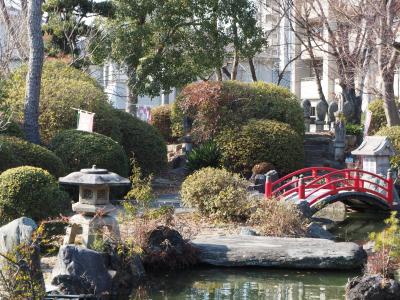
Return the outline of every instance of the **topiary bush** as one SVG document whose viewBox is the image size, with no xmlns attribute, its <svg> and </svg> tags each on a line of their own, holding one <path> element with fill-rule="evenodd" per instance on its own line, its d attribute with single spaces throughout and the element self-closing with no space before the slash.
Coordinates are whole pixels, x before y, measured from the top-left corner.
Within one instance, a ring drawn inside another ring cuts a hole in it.
<svg viewBox="0 0 400 300">
<path fill-rule="evenodd" d="M 61 176 L 65 174 L 64 166 L 60 158 L 56 156 L 53 152 L 43 147 L 15 137 L 0 135 L 0 142 L 1 148 L 5 148 L 2 153 L 8 157 L 6 162 L 2 159 L 0 159 L 0 172 L 4 171 L 11 167 L 23 166 L 25 165 L 39 167 L 46 170 L 54 176 L 57 177 Z M 10 151 L 12 155 L 8 156 L 6 151 Z"/>
<path fill-rule="evenodd" d="M 183 132 L 182 124 L 184 114 L 193 120 L 193 125 L 192 134 L 195 141 L 202 142 L 214 137 L 225 128 L 235 127 L 246 122 L 249 119 L 269 119 L 287 123 L 299 134 L 303 136 L 304 128 L 303 111 L 297 98 L 288 89 L 271 84 L 261 82 L 253 83 L 245 83 L 233 81 L 225 81 L 221 82 L 200 82 L 188 85 L 177 99 L 173 106 L 172 119 L 174 136 L 182 136 Z"/>
<path fill-rule="evenodd" d="M 167 149 L 165 141 L 157 129 L 151 125 L 125 112 L 115 110 L 114 113 L 120 122 L 120 132 L 121 136 L 120 143 L 127 155 L 130 159 L 134 157 L 145 176 L 151 174 L 151 173 L 156 174 L 163 170 L 167 165 Z"/>
<path fill-rule="evenodd" d="M 200 145 L 192 150 L 189 154 L 187 158 L 187 167 L 190 172 L 193 172 L 200 169 L 207 167 L 212 167 L 216 168 L 220 167 L 221 163 L 221 154 L 219 149 L 214 142 L 210 141 Z"/>
<path fill-rule="evenodd" d="M 383 106 L 384 103 L 382 99 L 376 99 L 369 104 L 368 109 L 372 112 L 372 116 L 370 126 L 368 132 L 369 135 L 373 135 L 377 132 L 383 127 L 387 126 L 387 122 L 386 117 Z"/>
<path fill-rule="evenodd" d="M 170 142 L 174 142 L 174 140 L 172 136 L 171 121 L 171 105 L 164 105 L 156 107 L 155 107 L 151 109 L 151 124 L 159 130 L 165 141 Z"/>
<path fill-rule="evenodd" d="M 107 97 L 101 88 L 92 77 L 85 73 L 61 62 L 52 61 L 44 63 L 41 86 L 40 111 L 39 123 L 40 125 L 40 132 L 43 142 L 47 143 L 54 137 L 57 132 L 67 129 L 76 128 L 77 120 L 77 112 L 71 108 L 78 108 L 90 111 L 96 113 L 94 121 L 94 131 L 102 133 L 118 140 L 119 136 L 118 121 L 113 118 L 113 108 L 107 101 Z M 25 97 L 25 84 L 27 67 L 23 66 L 15 71 L 6 82 L 4 87 L 5 91 L 5 96 L 2 102 L 7 107 L 14 113 L 18 122 L 23 123 L 23 116 Z"/>
<path fill-rule="evenodd" d="M 395 126 L 391 127 L 384 127 L 379 130 L 376 134 L 376 135 L 381 136 L 387 136 L 390 140 L 394 147 L 397 153 L 398 154 L 392 157 L 391 156 L 391 161 L 392 167 L 397 168 L 397 170 L 400 166 L 400 126 Z"/>
<path fill-rule="evenodd" d="M 248 123 L 236 129 L 226 129 L 220 133 L 216 140 L 218 146 L 221 151 L 223 165 L 229 170 L 234 172 L 241 173 L 246 176 L 251 175 L 253 165 L 266 161 L 273 164 L 281 175 L 289 173 L 302 167 L 304 159 L 303 138 L 287 124 L 281 122 L 270 120 L 250 120 Z"/>
<path fill-rule="evenodd" d="M 248 183 L 238 175 L 223 169 L 217 169 L 209 167 L 195 172 L 186 178 L 182 185 L 181 193 L 182 201 L 185 206 L 193 207 L 197 208 L 202 215 L 225 221 L 236 221 L 246 219 L 249 215 L 249 210 L 250 206 L 247 197 L 247 190 Z"/>
<path fill-rule="evenodd" d="M 99 168 L 104 168 L 123 176 L 128 176 L 129 166 L 128 159 L 122 147 L 116 142 L 110 138 L 102 134 L 80 131 L 72 129 L 60 132 L 55 136 L 51 142 L 50 147 L 62 160 L 66 168 L 67 173 L 85 168 L 89 168 L 93 165 L 95 165 Z"/>
<path fill-rule="evenodd" d="M 37 221 L 43 220 L 57 215 L 63 212 L 69 205 L 68 195 L 64 192 L 60 190 L 57 182 L 53 176 L 43 169 L 29 166 L 23 166 L 15 168 L 9 169 L 0 174 L 0 224 L 4 224 L 23 216 L 29 217 Z"/>
</svg>

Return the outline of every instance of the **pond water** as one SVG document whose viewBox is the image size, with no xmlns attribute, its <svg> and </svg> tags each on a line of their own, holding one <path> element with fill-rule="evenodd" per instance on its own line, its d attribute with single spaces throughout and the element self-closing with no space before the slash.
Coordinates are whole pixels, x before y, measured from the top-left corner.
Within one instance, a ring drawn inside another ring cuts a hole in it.
<svg viewBox="0 0 400 300">
<path fill-rule="evenodd" d="M 358 275 L 361 271 L 309 271 L 254 268 L 220 268 L 201 267 L 172 274 L 161 274 L 153 278 L 150 285 L 146 288 L 136 292 L 132 299 L 175 300 L 206 300 L 239 299 L 252 300 L 260 299 L 283 300 L 312 300 L 316 299 L 329 300 L 344 299 L 344 288 L 348 279 Z M 385 216 L 370 214 L 353 213 L 345 216 L 344 220 L 337 222 L 331 230 L 339 240 L 352 241 L 363 244 L 368 238 L 368 234 L 373 231 L 381 231 L 384 227 L 383 220 Z"/>
</svg>

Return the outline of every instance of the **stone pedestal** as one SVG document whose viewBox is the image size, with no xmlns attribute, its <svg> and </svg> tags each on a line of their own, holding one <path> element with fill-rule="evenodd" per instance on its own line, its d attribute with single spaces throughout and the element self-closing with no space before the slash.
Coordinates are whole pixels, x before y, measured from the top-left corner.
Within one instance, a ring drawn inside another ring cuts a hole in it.
<svg viewBox="0 0 400 300">
<path fill-rule="evenodd" d="M 100 217 L 77 214 L 70 218 L 70 225 L 67 229 L 65 238 L 64 239 L 64 245 L 70 244 L 74 244 L 76 238 L 80 233 L 82 240 L 82 245 L 90 249 L 97 237 L 101 237 L 103 240 L 104 229 L 107 229 L 110 235 L 114 239 L 119 239 L 120 235 L 118 222 L 113 216 L 105 215 Z"/>
<path fill-rule="evenodd" d="M 344 160 L 345 144 L 344 142 L 340 142 L 334 141 L 333 149 L 334 153 L 334 160 L 336 161 L 340 161 Z"/>
<path fill-rule="evenodd" d="M 316 120 L 315 122 L 316 126 L 316 132 L 320 132 L 324 131 L 324 127 L 325 123 L 324 121 L 320 121 Z"/>
<path fill-rule="evenodd" d="M 310 128 L 311 120 L 309 117 L 307 119 L 305 116 L 304 120 L 305 128 L 305 132 L 310 132 Z"/>
</svg>

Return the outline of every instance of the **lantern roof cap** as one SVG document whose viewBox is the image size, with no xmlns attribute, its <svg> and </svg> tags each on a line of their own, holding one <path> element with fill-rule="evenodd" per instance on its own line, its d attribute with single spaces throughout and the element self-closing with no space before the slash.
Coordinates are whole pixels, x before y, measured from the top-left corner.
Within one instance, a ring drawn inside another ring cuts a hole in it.
<svg viewBox="0 0 400 300">
<path fill-rule="evenodd" d="M 350 152 L 354 155 L 363 156 L 391 156 L 397 154 L 393 146 L 388 137 L 384 136 L 367 136 L 361 144 L 357 149 Z"/>
<path fill-rule="evenodd" d="M 130 185 L 129 179 L 123 177 L 115 173 L 110 172 L 106 169 L 99 169 L 93 164 L 92 168 L 82 169 L 77 172 L 73 172 L 64 177 L 59 177 L 59 183 L 67 185 L 97 185 L 120 186 L 126 186 Z"/>
</svg>

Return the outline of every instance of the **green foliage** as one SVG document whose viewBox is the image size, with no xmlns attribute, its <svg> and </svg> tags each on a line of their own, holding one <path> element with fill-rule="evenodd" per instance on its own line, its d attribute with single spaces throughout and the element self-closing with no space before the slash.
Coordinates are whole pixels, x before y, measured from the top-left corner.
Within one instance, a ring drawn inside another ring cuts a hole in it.
<svg viewBox="0 0 400 300">
<path fill-rule="evenodd" d="M 219 134 L 225 128 L 234 128 L 246 122 L 250 119 L 269 119 L 287 123 L 299 134 L 303 135 L 304 129 L 303 113 L 298 100 L 290 91 L 285 88 L 270 84 L 260 82 L 254 83 L 244 83 L 233 81 L 225 81 L 221 82 L 200 82 L 189 85 L 184 89 L 173 107 L 173 112 L 172 116 L 173 124 L 173 132 L 175 136 L 183 136 L 182 125 L 184 115 L 190 117 L 193 121 L 192 135 L 196 141 L 200 142 L 208 140 Z"/>
<path fill-rule="evenodd" d="M 89 168 L 95 165 L 99 168 L 104 168 L 123 176 L 127 176 L 129 168 L 127 157 L 122 147 L 116 142 L 110 138 L 102 134 L 80 131 L 73 129 L 63 131 L 57 134 L 51 142 L 50 147 L 56 155 L 60 157 L 64 164 L 67 172 L 78 171 L 83 168 Z"/>
<path fill-rule="evenodd" d="M 368 109 L 372 112 L 372 116 L 368 134 L 370 135 L 374 135 L 376 133 L 382 128 L 387 126 L 387 122 L 386 117 L 383 106 L 384 102 L 382 99 L 376 99 L 369 104 Z"/>
<path fill-rule="evenodd" d="M 257 25 L 257 10 L 252 1 L 247 0 L 229 1 L 225 0 L 221 1 L 208 0 L 202 1 L 193 1 L 179 0 L 173 1 L 139 0 L 135 1 L 125 0 L 112 1 L 115 6 L 115 14 L 106 22 L 102 22 L 101 30 L 96 38 L 98 42 L 92 45 L 93 59 L 97 63 L 111 59 L 121 64 L 127 66 L 129 78 L 128 84 L 134 94 L 159 95 L 160 90 L 168 91 L 173 87 L 180 87 L 201 78 L 208 78 L 212 70 L 222 68 L 225 58 L 231 58 L 233 53 L 237 53 L 241 57 L 251 57 L 261 50 L 266 43 L 262 30 Z M 234 51 L 228 45 L 234 45 Z"/>
<path fill-rule="evenodd" d="M 227 171 L 223 169 L 217 169 L 209 167 L 200 170 L 188 176 L 182 185 L 181 193 L 182 201 L 185 206 L 193 207 L 197 208 L 202 215 L 224 221 L 234 221 L 246 219 L 249 214 L 249 203 L 247 197 L 247 190 L 248 183 L 238 175 Z"/>
<path fill-rule="evenodd" d="M 216 140 L 218 146 L 222 154 L 222 163 L 228 169 L 234 172 L 239 172 L 247 176 L 251 174 L 251 170 L 256 163 L 267 162 L 272 163 L 280 174 L 287 174 L 302 167 L 304 159 L 303 141 L 301 136 L 297 133 L 287 124 L 276 121 L 268 120 L 250 120 L 248 123 L 236 129 L 226 129 L 222 131 Z"/>
<path fill-rule="evenodd" d="M 0 135 L 0 153 L 6 157 L 4 162 L 4 158 L 0 159 L 0 172 L 7 170 L 7 168 L 27 165 L 41 168 L 46 170 L 54 176 L 57 177 L 64 175 L 64 166 L 60 158 L 56 154 L 45 148 L 18 138 Z M 11 151 L 12 155 L 6 153 Z"/>
<path fill-rule="evenodd" d="M 347 122 L 345 126 L 346 128 L 346 134 L 348 135 L 352 135 L 359 136 L 363 134 L 363 126 L 361 125 L 354 124 L 348 123 Z"/>
<path fill-rule="evenodd" d="M 66 193 L 60 190 L 57 181 L 46 171 L 39 168 L 26 166 L 5 170 L 0 176 L 0 224 L 4 224 L 23 216 L 29 217 L 37 221 L 46 219 L 50 217 L 56 216 L 62 212 L 69 205 L 68 196 Z"/>
<path fill-rule="evenodd" d="M 367 268 L 370 273 L 381 273 L 385 277 L 389 277 L 398 267 L 400 260 L 400 231 L 399 220 L 397 216 L 397 212 L 392 212 L 389 218 L 384 221 L 388 225 L 382 232 L 376 233 L 374 232 L 370 234 L 370 239 L 374 244 L 374 249 L 376 253 L 372 259 L 369 258 Z"/>
<path fill-rule="evenodd" d="M 297 237 L 306 236 L 306 222 L 304 217 L 297 207 L 296 204 L 289 201 L 280 201 L 276 199 L 259 199 L 256 209 L 249 219 L 249 224 L 256 227 L 262 235 L 282 237 Z"/>
<path fill-rule="evenodd" d="M 49 56 L 61 56 L 71 54 L 76 60 L 80 55 L 81 48 L 78 46 L 79 38 L 83 36 L 89 36 L 92 30 L 94 30 L 94 25 L 85 21 L 91 14 L 102 15 L 112 15 L 112 8 L 111 1 L 100 2 L 88 0 L 60 1 L 61 0 L 49 0 L 43 3 L 43 9 L 47 14 L 47 21 L 43 26 L 43 30 L 46 34 L 45 45 L 45 49 Z"/>
<path fill-rule="evenodd" d="M 377 133 L 376 131 L 376 135 L 381 136 L 386 136 L 389 138 L 397 153 L 398 154 L 391 157 L 391 163 L 392 167 L 398 169 L 400 166 L 400 126 L 394 126 L 392 127 L 382 127 Z"/>
<path fill-rule="evenodd" d="M 121 145 L 130 159 L 134 156 L 144 175 L 157 174 L 167 167 L 167 147 L 161 135 L 156 128 L 141 120 L 125 112 L 115 110 L 114 115 L 120 122 L 119 128 L 121 137 L 119 141 Z"/>
<path fill-rule="evenodd" d="M 169 142 L 173 142 L 175 140 L 172 138 L 171 119 L 171 106 L 169 105 L 163 105 L 151 109 L 151 124 L 159 130 L 165 141 Z"/>
<path fill-rule="evenodd" d="M 25 135 L 19 124 L 13 121 L 11 121 L 10 124 L 8 124 L 6 129 L 5 130 L 0 132 L 0 134 L 17 137 L 22 139 L 26 136 Z"/>
<path fill-rule="evenodd" d="M 188 156 L 188 160 L 187 167 L 190 172 L 193 172 L 202 168 L 209 167 L 218 168 L 221 164 L 221 154 L 219 149 L 214 142 L 207 142 L 202 144 L 193 150 Z"/>
<path fill-rule="evenodd" d="M 96 113 L 94 123 L 94 130 L 118 140 L 120 138 L 118 128 L 113 124 L 119 124 L 113 116 L 113 109 L 107 101 L 107 98 L 102 89 L 89 75 L 79 70 L 73 68 L 63 63 L 62 62 L 46 62 L 43 69 L 41 87 L 40 110 L 39 122 L 42 141 L 48 143 L 54 136 L 58 132 L 67 129 L 76 128 L 77 120 L 77 112 L 71 108 L 78 108 L 90 111 Z M 4 86 L 7 94 L 2 103 L 13 112 L 17 122 L 22 123 L 23 117 L 25 98 L 25 86 L 27 67 L 24 66 L 14 72 Z"/>
<path fill-rule="evenodd" d="M 131 176 L 129 177 L 132 185 L 132 187 L 125 197 L 125 199 L 130 200 L 136 200 L 140 206 L 144 208 L 148 208 L 151 202 L 154 198 L 152 186 L 151 182 L 152 180 L 152 175 L 143 178 L 142 171 L 134 157 L 131 160 Z M 132 213 L 132 209 L 128 206 L 126 206 L 126 210 L 130 213 Z"/>
</svg>

